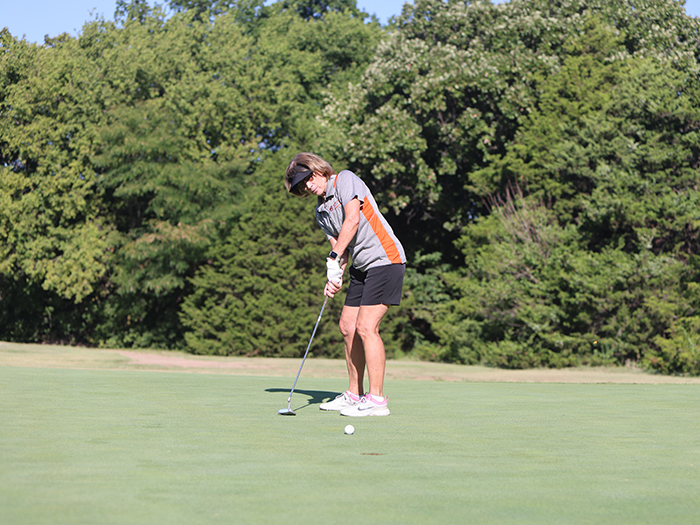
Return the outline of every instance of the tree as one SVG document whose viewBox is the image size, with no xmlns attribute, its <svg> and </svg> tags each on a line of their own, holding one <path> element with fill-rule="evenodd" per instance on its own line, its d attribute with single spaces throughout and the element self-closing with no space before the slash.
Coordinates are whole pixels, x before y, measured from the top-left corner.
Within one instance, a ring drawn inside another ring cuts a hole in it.
<svg viewBox="0 0 700 525">
<path fill-rule="evenodd" d="M 4 258 L 0 268 L 2 334 L 9 339 L 59 341 L 112 346 L 185 347 L 179 312 L 182 302 L 193 290 L 190 278 L 230 236 L 246 230 L 237 225 L 246 212 L 245 200 L 267 158 L 288 143 L 309 137 L 328 84 L 355 76 L 369 60 L 382 30 L 336 5 L 327 5 L 323 16 L 306 19 L 280 5 L 265 7 L 259 2 L 173 3 L 176 12 L 168 18 L 160 7 L 150 8 L 146 1 L 118 2 L 114 23 L 99 19 L 85 25 L 79 38 L 62 35 L 38 47 L 2 34 L 0 157 L 2 161 L 0 231 Z"/>
<path fill-rule="evenodd" d="M 168 6 L 176 12 L 188 12 L 193 15 L 196 20 L 200 21 L 207 20 L 212 21 L 224 14 L 228 14 L 232 17 L 239 23 L 245 26 L 254 26 L 258 18 L 264 16 L 264 0 L 168 0 Z"/>
<path fill-rule="evenodd" d="M 182 348 L 201 353 L 260 355 L 301 355 L 319 307 L 324 243 L 311 218 L 310 203 L 289 200 L 280 183 L 285 164 L 298 150 L 312 150 L 357 173 L 371 186 L 409 255 L 404 302 L 385 321 L 388 354 L 514 367 L 633 362 L 664 372 L 697 373 L 698 195 L 700 83 L 697 78 L 700 21 L 684 15 L 680 2 L 659 0 L 637 2 L 521 0 L 505 3 L 422 0 L 409 3 L 387 32 L 349 2 L 171 1 L 171 14 L 140 0 L 118 2 L 114 21 L 93 20 L 77 39 L 65 34 L 37 46 L 0 33 L 0 337 L 14 340 Z M 338 355 L 341 339 L 327 326 L 317 337 L 316 355 Z"/>
<path fill-rule="evenodd" d="M 685 258 L 663 250 L 660 245 L 694 247 L 696 232 L 685 205 L 694 206 L 696 195 L 691 179 L 696 160 L 694 103 L 698 25 L 675 1 L 657 0 L 639 3 L 528 0 L 501 4 L 420 0 L 405 6 L 394 32 L 379 47 L 377 56 L 359 84 L 332 98 L 323 115 L 328 149 L 365 177 L 383 202 L 387 202 L 410 253 L 425 262 L 425 254 L 438 253 L 431 266 L 422 265 L 420 282 L 446 263 L 456 269 L 441 278 L 453 297 L 440 293 L 426 323 L 426 311 L 405 313 L 424 335 L 415 351 L 432 358 L 522 366 L 572 364 L 597 353 L 619 361 L 642 359 L 634 344 L 667 328 L 669 321 L 621 323 L 626 311 L 641 317 L 645 311 L 639 305 L 655 294 L 642 291 L 643 282 L 653 282 L 655 291 L 667 289 L 682 272 Z M 595 332 L 600 316 L 586 317 L 599 306 L 601 289 L 617 289 L 618 326 L 610 319 L 606 333 L 633 333 L 607 354 L 582 342 Z M 564 297 L 578 293 L 562 279 L 573 267 L 588 277 L 590 301 L 577 319 L 573 300 L 563 305 Z M 540 239 L 554 239 L 551 251 L 522 245 L 527 233 L 504 225 L 524 216 L 532 220 Z M 653 202 L 669 204 L 674 195 L 682 201 L 679 222 L 654 207 Z M 628 268 L 598 281 L 601 265 L 615 262 Z M 646 189 L 655 176 L 659 182 L 646 198 L 633 190 L 640 177 Z M 637 80 L 654 93 L 653 98 L 629 91 Z M 523 198 L 511 197 L 511 212 L 505 213 L 506 193 L 520 187 Z M 655 250 L 646 254 L 639 246 L 651 237 Z M 644 116 L 627 110 L 631 107 L 656 109 Z M 631 278 L 636 284 L 626 292 L 621 289 Z M 645 221 L 641 215 L 653 210 L 652 220 Z M 629 148 L 650 141 L 636 153 Z M 664 266 L 666 277 L 654 272 Z M 656 235 L 663 223 L 664 236 Z"/>
<path fill-rule="evenodd" d="M 687 262 L 697 251 L 698 232 L 692 210 L 700 204 L 696 173 L 698 164 L 697 136 L 700 120 L 695 102 L 698 86 L 685 74 L 667 67 L 664 59 L 644 57 L 613 61 L 619 43 L 610 27 L 591 17 L 585 34 L 570 44 L 571 53 L 557 73 L 543 81 L 539 109 L 529 114 L 507 154 L 473 176 L 487 187 L 498 188 L 507 181 L 527 189 L 501 201 L 493 195 L 493 213 L 466 230 L 461 242 L 466 264 L 465 273 L 450 276 L 455 296 L 464 296 L 445 306 L 448 313 L 435 325 L 451 355 L 470 362 L 481 361 L 502 366 L 562 366 L 584 363 L 650 362 L 647 354 L 657 356 L 654 367 L 670 366 L 660 356 L 660 348 L 669 346 L 665 335 L 687 322 L 677 321 L 696 312 L 681 283 L 693 275 Z M 450 340 L 459 325 L 472 337 L 470 343 L 459 345 Z M 684 362 L 683 371 L 693 369 Z"/>
<path fill-rule="evenodd" d="M 83 55 L 73 39 L 61 36 L 40 47 L 16 40 L 4 30 L 2 36 L 2 98 L 0 102 L 0 196 L 2 203 L 0 214 L 1 275 L 3 328 L 6 337 L 18 340 L 56 339 L 82 342 L 90 335 L 81 336 L 83 310 L 75 306 L 92 298 L 108 268 L 107 238 L 111 227 L 100 215 L 100 206 L 94 192 L 96 180 L 90 162 L 90 154 L 96 131 L 95 123 L 99 118 L 93 110 L 93 98 L 97 75 L 92 64 L 83 60 Z M 17 322 L 15 310 L 27 314 L 25 322 Z"/>
<path fill-rule="evenodd" d="M 281 5 L 287 9 L 292 9 L 305 20 L 316 19 L 318 20 L 323 19 L 326 14 L 330 12 L 339 12 L 337 13 L 347 12 L 356 17 L 364 17 L 357 7 L 355 0 L 282 0 Z"/>
<path fill-rule="evenodd" d="M 323 297 L 326 242 L 313 217 L 313 203 L 309 200 L 299 200 L 283 192 L 282 175 L 289 160 L 284 150 L 275 154 L 256 171 L 255 179 L 245 190 L 245 206 L 240 209 L 240 216 L 224 241 L 211 246 L 206 264 L 202 265 L 192 280 L 193 292 L 184 302 L 181 317 L 187 331 L 185 335 L 189 348 L 200 354 L 298 357 L 303 353 Z M 321 326 L 314 342 L 314 356 L 340 357 L 342 351 L 342 341 L 333 321 L 329 321 Z M 326 319 L 332 319 L 341 309 L 337 299 L 328 306 Z"/>
<path fill-rule="evenodd" d="M 686 16 L 678 3 L 668 0 L 651 0 L 634 6 L 626 2 L 567 0 L 554 3 L 547 0 L 514 1 L 496 6 L 486 1 L 470 2 L 421 0 L 406 5 L 395 30 L 380 46 L 373 64 L 348 93 L 335 94 L 325 109 L 324 132 L 330 157 L 339 158 L 365 176 L 379 197 L 396 216 L 400 232 L 405 230 L 409 251 L 440 252 L 453 264 L 460 260 L 457 251 L 450 250 L 462 227 L 489 211 L 482 199 L 484 187 L 476 187 L 472 175 L 506 153 L 526 116 L 538 108 L 541 83 L 559 69 L 568 52 L 565 45 L 584 32 L 589 16 L 596 15 L 620 34 L 619 57 L 652 55 L 666 58 L 671 67 L 685 69 L 696 64 L 697 22 Z M 504 184 L 488 191 L 504 191 Z"/>
<path fill-rule="evenodd" d="M 258 135 L 261 139 L 261 161 L 244 183 L 236 220 L 221 229 L 222 241 L 210 245 L 206 258 L 191 282 L 193 291 L 183 304 L 181 318 L 189 348 L 198 353 L 295 356 L 303 353 L 322 299 L 323 273 L 327 244 L 313 220 L 312 202 L 293 199 L 283 190 L 282 177 L 287 164 L 296 151 L 309 149 L 308 142 L 316 137 L 316 119 L 328 85 L 343 84 L 358 73 L 371 58 L 373 44 L 378 40 L 378 24 L 363 25 L 362 20 L 345 13 L 329 12 L 321 19 L 304 20 L 295 13 L 282 11 L 259 27 L 259 38 L 249 72 L 250 93 L 262 108 Z M 315 341 L 315 355 L 340 356 L 342 342 L 337 329 L 321 327 Z M 328 319 L 339 312 L 337 301 L 328 306 Z"/>
</svg>

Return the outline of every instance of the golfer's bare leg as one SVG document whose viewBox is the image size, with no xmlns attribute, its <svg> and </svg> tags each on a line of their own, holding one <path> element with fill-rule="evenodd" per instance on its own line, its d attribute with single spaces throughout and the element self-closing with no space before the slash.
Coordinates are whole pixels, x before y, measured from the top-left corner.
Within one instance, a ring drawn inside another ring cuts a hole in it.
<svg viewBox="0 0 700 525">
<path fill-rule="evenodd" d="M 382 304 L 380 305 L 360 306 L 356 322 L 357 331 L 362 341 L 369 379 L 369 393 L 373 395 L 383 396 L 383 385 L 386 361 L 384 344 L 379 334 L 379 326 L 389 307 Z"/>
<path fill-rule="evenodd" d="M 364 392 L 363 379 L 364 381 L 365 359 L 364 350 L 362 340 L 358 334 L 356 329 L 358 316 L 360 307 L 356 307 L 344 306 L 341 315 L 339 325 L 341 333 L 344 339 L 345 355 L 349 378 L 349 390 L 361 396 Z"/>
</svg>

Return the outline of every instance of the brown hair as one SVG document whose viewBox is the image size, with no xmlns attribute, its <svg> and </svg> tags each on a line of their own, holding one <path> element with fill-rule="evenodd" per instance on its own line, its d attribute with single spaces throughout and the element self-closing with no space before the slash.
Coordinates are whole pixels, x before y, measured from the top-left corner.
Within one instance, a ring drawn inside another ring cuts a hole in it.
<svg viewBox="0 0 700 525">
<path fill-rule="evenodd" d="M 329 163 L 319 156 L 315 154 L 307 152 L 297 153 L 288 166 L 285 175 L 284 183 L 287 190 L 298 196 L 307 196 L 303 191 L 292 192 L 291 183 L 295 176 L 299 172 L 299 168 L 308 168 L 308 170 L 321 175 L 328 179 L 333 175 L 333 168 Z"/>
</svg>

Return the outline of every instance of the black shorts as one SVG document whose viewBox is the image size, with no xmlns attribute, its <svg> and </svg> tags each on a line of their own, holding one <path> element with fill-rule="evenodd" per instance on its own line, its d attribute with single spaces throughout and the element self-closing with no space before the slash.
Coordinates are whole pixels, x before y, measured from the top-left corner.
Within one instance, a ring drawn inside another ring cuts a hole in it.
<svg viewBox="0 0 700 525">
<path fill-rule="evenodd" d="M 366 272 L 359 271 L 353 267 L 350 268 L 350 284 L 344 305 L 356 307 L 383 304 L 390 305 L 399 305 L 401 300 L 403 282 L 405 270 L 405 264 L 392 264 L 389 265 L 371 268 Z"/>
</svg>

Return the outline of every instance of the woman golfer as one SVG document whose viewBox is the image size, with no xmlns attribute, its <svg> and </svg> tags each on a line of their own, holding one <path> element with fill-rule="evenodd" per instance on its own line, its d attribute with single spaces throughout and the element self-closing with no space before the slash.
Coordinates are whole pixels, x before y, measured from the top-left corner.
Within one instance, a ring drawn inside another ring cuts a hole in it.
<svg viewBox="0 0 700 525">
<path fill-rule="evenodd" d="M 343 336 L 349 379 L 349 389 L 331 401 L 320 405 L 320 409 L 338 411 L 345 416 L 385 416 L 390 414 L 383 388 L 386 361 L 384 345 L 379 333 L 379 326 L 389 307 L 400 303 L 406 259 L 403 247 L 381 213 L 368 187 L 353 172 L 345 170 L 336 175 L 329 163 L 313 153 L 298 153 L 286 169 L 285 186 L 289 192 L 297 196 L 317 195 L 319 201 L 315 209 L 316 220 L 330 242 L 331 251 L 327 259 L 327 283 L 323 294 L 331 298 L 341 290 L 344 271 L 348 261 L 352 258 L 352 266 L 349 271 L 350 283 L 339 324 Z M 363 385 L 365 365 L 369 376 L 369 392 L 365 393 Z"/>
</svg>

